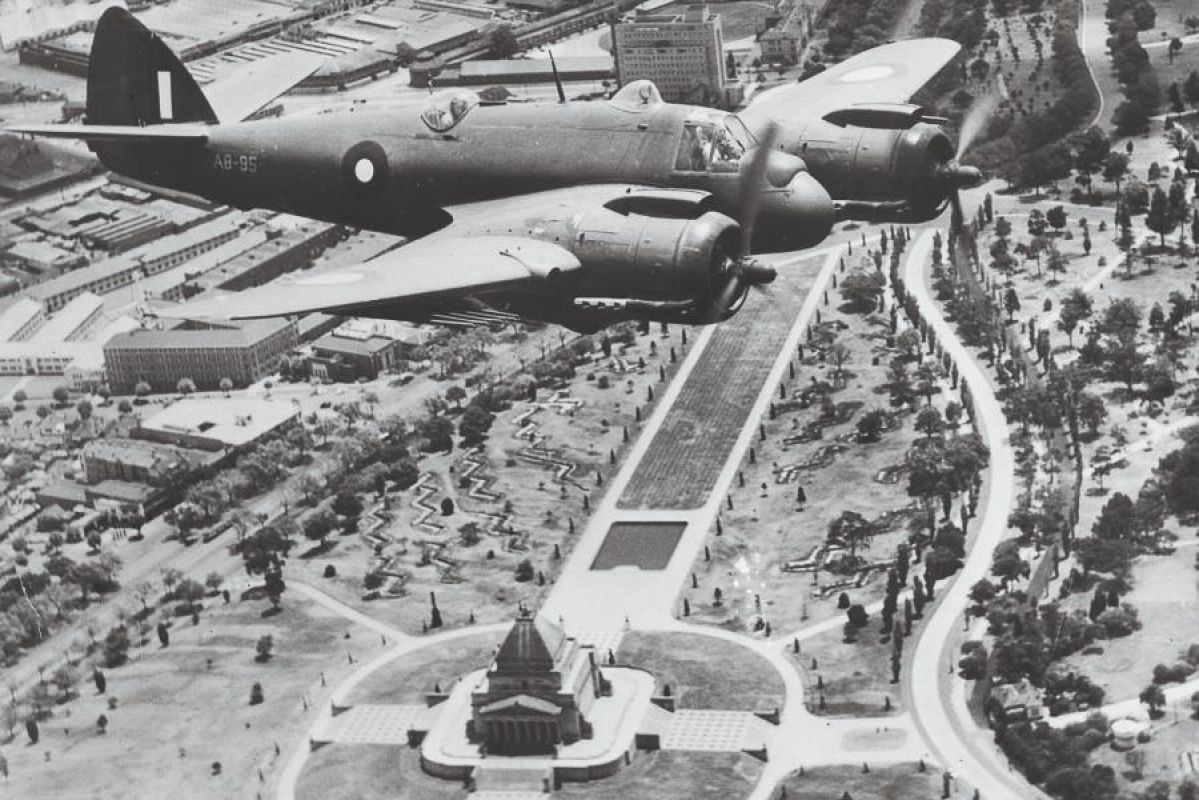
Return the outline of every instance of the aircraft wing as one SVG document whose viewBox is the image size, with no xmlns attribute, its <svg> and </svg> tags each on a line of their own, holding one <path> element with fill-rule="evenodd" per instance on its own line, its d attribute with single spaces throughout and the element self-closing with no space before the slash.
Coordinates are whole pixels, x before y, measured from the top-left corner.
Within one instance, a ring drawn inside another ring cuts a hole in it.
<svg viewBox="0 0 1199 800">
<path fill-rule="evenodd" d="M 771 121 L 789 129 L 838 109 L 864 103 L 904 103 L 958 54 L 961 45 L 949 39 L 927 38 L 891 43 L 860 53 L 802 82 L 778 87 L 756 94 L 747 108 L 738 114 L 754 131 Z"/>
<path fill-rule="evenodd" d="M 388 309 L 420 303 L 431 305 L 456 297 L 535 284 L 581 267 L 575 255 L 555 244 L 518 236 L 438 236 L 434 234 L 357 266 L 314 273 L 301 272 L 258 287 L 153 310 L 157 316 L 182 319 L 215 320 L 251 319 L 294 315 L 317 311 L 355 315 L 388 317 Z"/>
<path fill-rule="evenodd" d="M 243 120 L 262 108 L 313 73 L 328 60 L 324 55 L 301 51 L 293 51 L 272 56 L 253 62 L 229 77 L 214 82 L 204 87 L 203 91 L 220 122 L 234 122 Z"/>
</svg>

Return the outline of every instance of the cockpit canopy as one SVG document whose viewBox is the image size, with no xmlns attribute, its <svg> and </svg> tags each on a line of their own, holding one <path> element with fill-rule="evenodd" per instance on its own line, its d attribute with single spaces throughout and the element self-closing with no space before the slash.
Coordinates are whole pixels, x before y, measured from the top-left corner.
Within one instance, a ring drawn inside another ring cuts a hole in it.
<svg viewBox="0 0 1199 800">
<path fill-rule="evenodd" d="M 469 91 L 442 92 L 434 96 L 422 112 L 421 118 L 428 128 L 436 132 L 441 133 L 449 131 L 473 108 L 480 103 L 480 98 L 476 93 Z"/>
<path fill-rule="evenodd" d="M 742 154 L 758 145 L 756 140 L 741 120 L 735 115 L 713 109 L 695 108 L 685 121 L 676 158 L 675 170 L 690 172 L 735 172 L 739 170 Z"/>
<path fill-rule="evenodd" d="M 658 89 L 652 81 L 642 79 L 632 81 L 623 86 L 609 101 L 612 106 L 623 111 L 632 112 L 645 111 L 663 105 L 664 102 Z"/>
</svg>

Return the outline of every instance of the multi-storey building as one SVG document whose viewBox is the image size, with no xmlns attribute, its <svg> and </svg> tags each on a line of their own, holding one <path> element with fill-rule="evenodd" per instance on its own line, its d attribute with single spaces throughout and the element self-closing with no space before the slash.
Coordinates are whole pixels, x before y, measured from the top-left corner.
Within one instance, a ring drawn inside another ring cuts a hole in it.
<svg viewBox="0 0 1199 800">
<path fill-rule="evenodd" d="M 719 15 L 710 12 L 706 5 L 687 6 L 682 13 L 664 14 L 638 11 L 613 25 L 618 81 L 623 85 L 636 80 L 647 79 L 654 82 L 664 99 L 673 102 L 687 102 L 714 105 L 726 103 L 728 82 L 724 60 L 722 28 Z"/>
<path fill-rule="evenodd" d="M 105 363 L 111 388 L 114 393 L 133 393 L 138 383 L 145 380 L 154 392 L 174 391 L 181 378 L 190 378 L 200 390 L 218 389 L 223 378 L 229 378 L 235 387 L 244 387 L 272 373 L 277 367 L 280 356 L 297 346 L 296 324 L 288 320 L 262 320 L 234 327 L 200 326 L 189 324 L 173 330 L 136 330 L 113 337 L 104 347 Z"/>
</svg>

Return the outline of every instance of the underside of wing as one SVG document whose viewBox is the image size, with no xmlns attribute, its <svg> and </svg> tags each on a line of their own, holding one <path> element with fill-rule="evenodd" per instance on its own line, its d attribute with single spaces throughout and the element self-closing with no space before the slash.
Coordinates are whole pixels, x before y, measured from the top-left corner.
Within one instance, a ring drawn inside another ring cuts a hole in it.
<svg viewBox="0 0 1199 800">
<path fill-rule="evenodd" d="M 328 60 L 326 56 L 308 52 L 296 51 L 271 56 L 252 63 L 229 77 L 214 82 L 204 87 L 203 92 L 208 99 L 218 119 L 223 122 L 234 122 L 244 120 L 312 74 Z"/>
<path fill-rule="evenodd" d="M 782 86 L 759 93 L 740 116 L 753 128 L 771 121 L 788 128 L 807 120 L 822 117 L 829 112 L 858 104 L 879 103 L 902 103 L 908 100 L 958 54 L 961 45 L 948 39 L 929 38 L 892 43 L 863 52 L 800 83 Z"/>
<path fill-rule="evenodd" d="M 459 298 L 484 292 L 550 285 L 558 275 L 580 268 L 580 262 L 569 251 L 548 242 L 513 236 L 431 236 L 357 266 L 314 273 L 301 273 L 255 288 L 154 310 L 161 317 L 206 320 L 234 320 L 287 316 L 319 311 L 353 315 L 400 318 L 402 309 L 420 310 L 452 305 Z"/>
</svg>

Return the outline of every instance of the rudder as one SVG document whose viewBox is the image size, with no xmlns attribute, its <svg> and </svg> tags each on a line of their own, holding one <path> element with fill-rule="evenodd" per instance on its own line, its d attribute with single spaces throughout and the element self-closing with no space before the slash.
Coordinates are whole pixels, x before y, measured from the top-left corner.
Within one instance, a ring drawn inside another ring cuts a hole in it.
<svg viewBox="0 0 1199 800">
<path fill-rule="evenodd" d="M 217 117 L 199 86 L 178 58 L 157 34 L 153 33 L 124 8 L 111 6 L 101 17 L 96 28 L 89 60 L 86 112 L 88 124 L 143 126 L 177 122 L 217 123 Z"/>
</svg>

